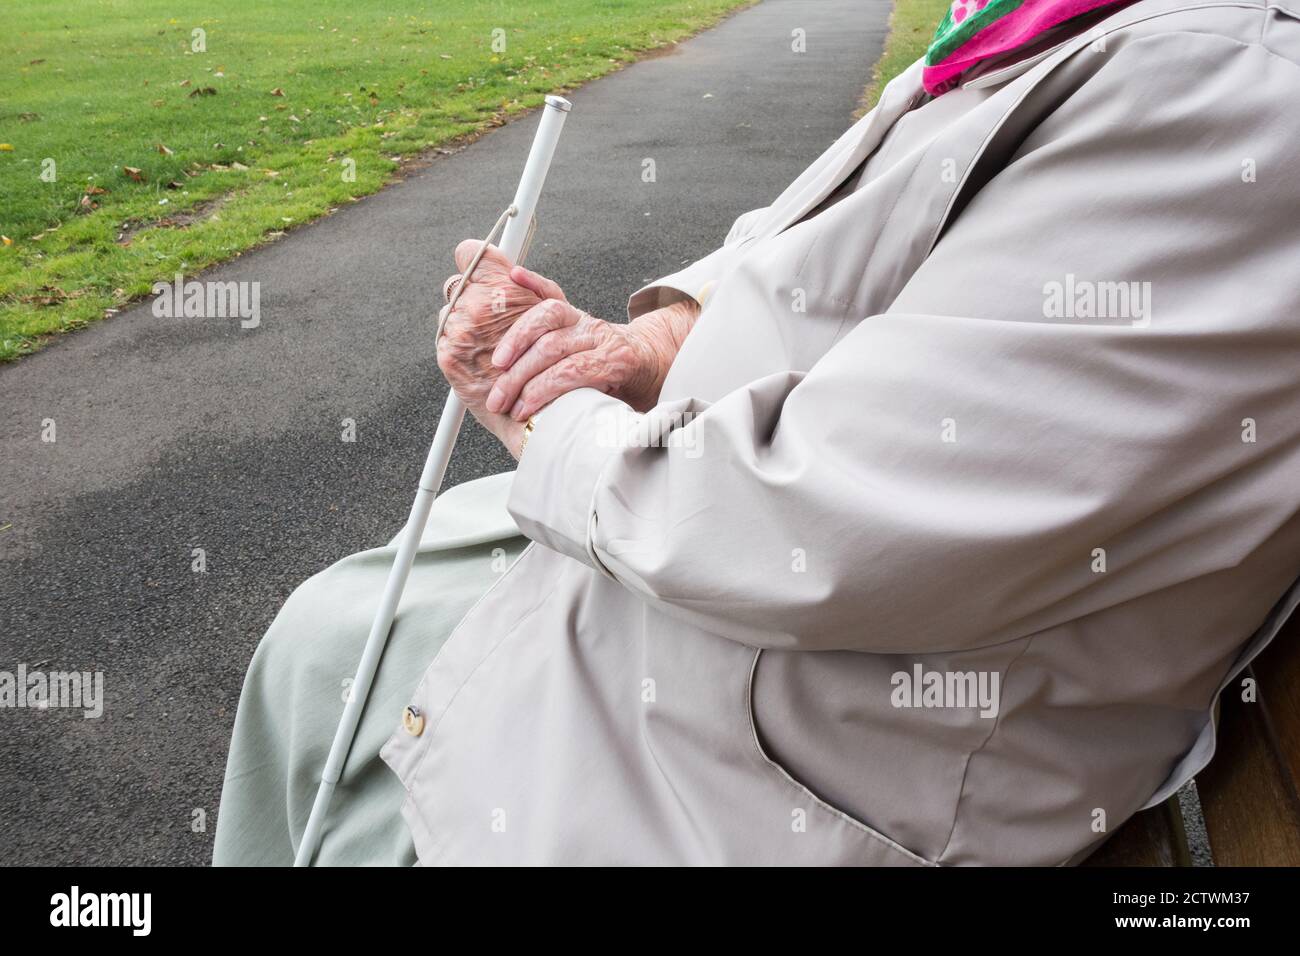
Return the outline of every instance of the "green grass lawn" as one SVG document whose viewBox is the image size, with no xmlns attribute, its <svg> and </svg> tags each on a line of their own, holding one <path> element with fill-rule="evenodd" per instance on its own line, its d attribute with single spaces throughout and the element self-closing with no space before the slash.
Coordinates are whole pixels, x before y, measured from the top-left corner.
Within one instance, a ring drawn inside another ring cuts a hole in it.
<svg viewBox="0 0 1300 956">
<path fill-rule="evenodd" d="M 884 53 L 876 65 L 872 82 L 865 95 L 861 112 L 865 112 L 875 105 L 884 86 L 924 54 L 944 14 L 951 4 L 950 0 L 896 0 L 890 21 L 890 30 Z"/>
<path fill-rule="evenodd" d="M 4 0 L 0 72 L 0 362 L 30 352 L 52 333 L 77 328 L 150 291 L 153 281 L 222 261 L 382 186 L 403 160 L 540 104 L 542 96 L 615 69 L 642 51 L 685 36 L 752 0 L 495 0 L 393 0 L 383 3 L 348 0 L 41 0 Z"/>
</svg>

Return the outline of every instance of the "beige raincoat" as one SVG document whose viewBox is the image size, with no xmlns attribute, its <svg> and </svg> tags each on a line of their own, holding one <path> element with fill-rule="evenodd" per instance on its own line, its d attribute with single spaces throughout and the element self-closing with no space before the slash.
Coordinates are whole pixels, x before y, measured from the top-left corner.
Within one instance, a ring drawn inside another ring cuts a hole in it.
<svg viewBox="0 0 1300 956">
<path fill-rule="evenodd" d="M 533 544 L 460 623 L 409 700 L 422 719 L 398 727 L 382 753 L 408 791 L 404 809 L 421 863 L 1057 864 L 1081 857 L 1139 808 L 1167 796 L 1210 758 L 1216 694 L 1296 603 L 1300 558 L 1300 12 L 1295 0 L 1143 0 L 1027 60 L 986 72 L 936 101 L 922 96 L 919 63 L 888 86 L 878 107 L 843 136 L 770 206 L 740 217 L 720 250 L 632 296 L 633 315 L 683 294 L 706 302 L 652 413 L 642 419 L 593 389 L 573 391 L 542 412 L 514 480 L 508 507 Z"/>
</svg>

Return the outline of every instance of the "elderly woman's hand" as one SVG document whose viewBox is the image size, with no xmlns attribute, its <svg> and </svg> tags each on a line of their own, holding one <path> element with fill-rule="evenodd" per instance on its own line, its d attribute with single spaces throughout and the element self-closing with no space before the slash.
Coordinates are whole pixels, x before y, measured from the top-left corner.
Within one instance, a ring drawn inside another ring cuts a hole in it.
<svg viewBox="0 0 1300 956">
<path fill-rule="evenodd" d="M 619 398 L 640 412 L 653 408 L 670 366 L 698 315 L 699 305 L 689 300 L 645 314 L 625 325 L 599 320 L 570 305 L 556 283 L 517 266 L 510 277 L 543 300 L 523 314 L 502 337 L 492 356 L 492 363 L 502 371 L 486 398 L 486 409 L 522 421 L 561 395 L 579 387 L 592 387 Z"/>
<path fill-rule="evenodd" d="M 501 370 L 490 362 L 493 351 L 513 322 L 542 300 L 532 289 L 511 280 L 512 265 L 496 247 L 489 246 L 451 312 L 445 306 L 439 318 L 443 325 L 437 344 L 437 361 L 449 383 L 474 417 L 498 437 L 510 452 L 517 456 L 522 439 L 522 425 L 506 416 L 492 413 L 485 408 L 486 397 Z M 462 274 L 482 245 L 478 240 L 465 240 L 458 245 L 454 255 L 457 267 Z M 463 278 L 459 274 L 449 278 L 443 286 L 448 295 Z"/>
<path fill-rule="evenodd" d="M 643 315 L 625 326 L 597 319 L 570 305 L 558 284 L 522 267 L 513 267 L 497 249 L 489 246 L 452 312 L 446 312 L 438 349 L 438 364 L 467 409 L 517 457 L 524 423 L 529 416 L 564 393 L 580 387 L 596 387 L 643 412 L 654 405 L 669 368 L 700 310 L 694 301 L 681 302 Z M 480 247 L 476 240 L 465 240 L 456 249 L 456 263 L 463 272 Z M 461 276 L 447 279 L 448 291 Z"/>
<path fill-rule="evenodd" d="M 444 324 L 437 346 L 437 362 L 450 383 L 471 410 L 482 407 L 484 398 L 500 370 L 491 364 L 491 355 L 504 334 L 516 320 L 540 302 L 542 297 L 511 279 L 512 265 L 496 247 L 489 246 L 457 300 L 454 310 L 448 313 L 445 306 L 441 318 Z M 455 249 L 455 264 L 462 274 L 479 250 L 480 241 L 464 240 Z M 458 274 L 449 278 L 443 287 L 449 294 L 464 277 Z"/>
</svg>

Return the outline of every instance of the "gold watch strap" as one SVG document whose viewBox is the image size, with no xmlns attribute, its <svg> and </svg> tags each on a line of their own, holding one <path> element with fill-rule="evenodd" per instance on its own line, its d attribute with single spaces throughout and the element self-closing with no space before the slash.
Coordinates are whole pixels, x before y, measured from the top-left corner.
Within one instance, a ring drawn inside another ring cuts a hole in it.
<svg viewBox="0 0 1300 956">
<path fill-rule="evenodd" d="M 536 427 L 536 416 L 530 416 L 524 427 L 523 434 L 519 451 L 519 457 L 521 459 L 530 438 Z"/>
</svg>

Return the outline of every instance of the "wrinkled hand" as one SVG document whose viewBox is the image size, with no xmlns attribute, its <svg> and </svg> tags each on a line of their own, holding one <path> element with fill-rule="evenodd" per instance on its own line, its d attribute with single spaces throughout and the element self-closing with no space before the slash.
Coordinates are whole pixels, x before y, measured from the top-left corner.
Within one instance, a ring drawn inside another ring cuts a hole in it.
<svg viewBox="0 0 1300 956">
<path fill-rule="evenodd" d="M 676 304 L 642 316 L 625 326 L 597 319 L 569 304 L 557 284 L 520 268 L 511 277 L 544 300 L 526 311 L 502 337 L 490 360 L 502 372 L 487 396 L 486 407 L 490 412 L 505 414 L 522 422 L 556 398 L 576 388 L 591 387 L 616 397 L 641 412 L 654 406 L 670 366 L 699 312 L 694 302 Z"/>
<path fill-rule="evenodd" d="M 437 363 L 452 386 L 471 411 L 482 409 L 485 397 L 499 371 L 491 362 L 492 352 L 513 322 L 542 300 L 540 295 L 511 279 L 512 266 L 498 248 L 489 246 L 451 312 L 445 306 L 440 317 L 444 323 L 442 334 L 437 343 Z M 455 249 L 456 268 L 463 273 L 480 248 L 479 240 L 464 240 Z M 446 288 L 451 289 L 464 278 L 458 274 L 447 281 Z"/>
<path fill-rule="evenodd" d="M 475 269 L 473 276 L 457 299 L 455 309 L 444 306 L 439 317 L 443 330 L 437 342 L 437 358 L 439 366 L 451 386 L 473 416 L 501 440 L 508 450 L 518 458 L 523 426 L 507 416 L 492 413 L 485 408 L 486 397 L 500 370 L 491 363 L 492 352 L 513 322 L 541 300 L 529 286 L 519 284 L 511 276 L 525 274 L 537 282 L 543 282 L 542 278 L 512 266 L 499 249 L 490 245 Z M 455 250 L 456 267 L 463 273 L 480 248 L 480 240 L 462 241 Z M 464 279 L 461 274 L 449 278 L 443 287 L 450 292 Z"/>
<path fill-rule="evenodd" d="M 700 310 L 694 301 L 675 304 L 640 316 L 625 326 L 597 319 L 570 305 L 558 284 L 522 267 L 512 266 L 498 249 L 489 247 L 452 311 L 442 310 L 443 331 L 437 346 L 438 363 L 448 381 L 474 417 L 496 435 L 517 458 L 522 440 L 523 421 L 559 396 L 578 387 L 594 387 L 644 412 L 654 405 L 670 366 Z M 456 248 L 457 269 L 465 270 L 481 245 L 478 240 L 466 240 Z M 451 290 L 460 277 L 453 275 L 446 287 Z"/>
</svg>

